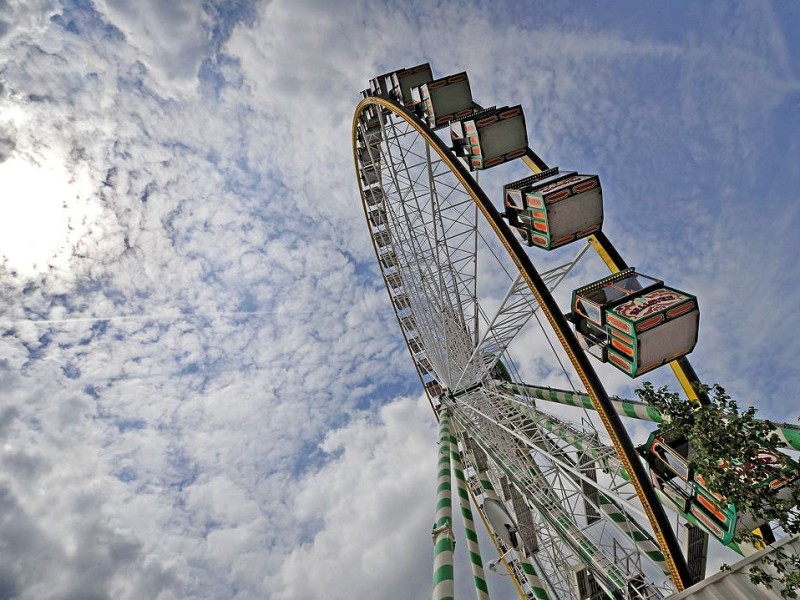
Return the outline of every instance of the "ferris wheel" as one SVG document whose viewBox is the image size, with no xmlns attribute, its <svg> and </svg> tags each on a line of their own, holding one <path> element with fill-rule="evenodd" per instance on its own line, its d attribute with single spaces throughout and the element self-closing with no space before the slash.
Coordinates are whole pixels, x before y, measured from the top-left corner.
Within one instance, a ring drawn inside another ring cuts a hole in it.
<svg viewBox="0 0 800 600">
<path fill-rule="evenodd" d="M 602 188 L 597 176 L 550 168 L 528 146 L 523 107 L 481 107 L 474 102 L 466 72 L 435 79 L 429 65 L 425 64 L 375 77 L 355 110 L 352 139 L 358 184 L 375 254 L 404 339 L 439 424 L 439 474 L 434 528 L 434 598 L 453 597 L 454 502 L 457 498 L 478 599 L 490 597 L 474 522 L 481 519 L 521 598 L 663 598 L 702 578 L 708 534 L 744 553 L 731 539 L 738 519 L 680 478 L 681 450 L 675 442 L 651 435 L 644 461 L 627 434 L 619 415 L 659 422 L 659 414 L 642 404 L 609 397 L 589 359 L 605 362 L 634 377 L 668 363 L 691 401 L 704 402 L 693 390 L 697 377 L 686 357 L 697 341 L 699 310 L 696 297 L 629 268 L 603 232 Z M 522 380 L 518 358 L 535 339 L 548 342 L 566 378 L 578 376 L 573 389 L 557 389 Z M 599 255 L 611 274 L 573 290 L 568 311 L 561 309 L 552 295 L 590 248 Z M 526 176 L 503 186 L 501 198 L 495 204 L 477 182 L 477 173 L 515 160 L 529 168 Z M 602 428 L 589 418 L 567 418 L 547 408 L 557 402 L 597 412 Z M 681 516 L 682 542 L 677 534 L 663 506 Z M 562 264 L 553 264 L 549 251 L 558 248 L 558 256 L 576 248 Z M 549 265 L 538 271 L 533 261 Z"/>
</svg>

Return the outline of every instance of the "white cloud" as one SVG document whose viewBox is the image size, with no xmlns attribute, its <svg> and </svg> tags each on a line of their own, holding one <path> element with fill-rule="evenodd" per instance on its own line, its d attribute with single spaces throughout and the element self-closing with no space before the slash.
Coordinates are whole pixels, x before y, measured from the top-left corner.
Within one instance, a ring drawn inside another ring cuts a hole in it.
<svg viewBox="0 0 800 600">
<path fill-rule="evenodd" d="M 432 549 L 429 533 L 435 487 L 436 434 L 427 400 L 404 398 L 382 407 L 375 422 L 362 418 L 344 428 L 328 434 L 321 448 L 331 457 L 324 467 L 299 482 L 299 490 L 292 504 L 295 517 L 308 528 L 314 537 L 287 553 L 276 576 L 268 577 L 267 584 L 277 598 L 351 598 L 355 597 L 418 598 L 430 593 L 430 584 L 418 574 L 430 570 Z"/>
<path fill-rule="evenodd" d="M 19 37 L 25 38 L 32 32 L 41 32 L 46 29 L 49 17 L 56 12 L 57 8 L 53 0 L 38 0 L 34 1 L 20 0 L 1 0 L 0 6 L 0 47 Z"/>
<path fill-rule="evenodd" d="M 111 23 L 122 31 L 131 45 L 138 49 L 147 64 L 165 77 L 173 85 L 194 87 L 201 61 L 205 57 L 209 39 L 209 25 L 201 3 L 188 1 L 163 3 L 156 0 L 144 2 L 130 2 L 126 0 L 99 0 L 96 7 Z"/>
<path fill-rule="evenodd" d="M 66 178 L 87 183 L 63 258 L 36 275 L 0 271 L 0 388 L 0 434 L 3 438 L 2 510 L 13 518 L 0 533 L 0 545 L 24 539 L 14 563 L 0 570 L 0 589 L 29 597 L 158 597 L 262 597 L 267 593 L 302 598 L 334 590 L 369 597 L 375 589 L 413 598 L 429 586 L 434 446 L 428 405 L 406 398 L 380 406 L 417 385 L 375 268 L 356 193 L 349 145 L 351 112 L 368 76 L 430 59 L 438 75 L 467 68 L 481 102 L 524 102 L 532 145 L 549 160 L 601 172 L 606 189 L 608 231 L 632 261 L 700 293 L 705 331 L 697 361 L 744 390 L 774 385 L 788 396 L 796 379 L 793 300 L 795 212 L 776 199 L 761 204 L 762 218 L 748 216 L 759 182 L 755 167 L 737 170 L 753 150 L 785 166 L 764 194 L 793 189 L 797 146 L 774 158 L 768 152 L 772 133 L 798 89 L 791 48 L 769 12 L 753 31 L 746 15 L 733 14 L 715 36 L 681 42 L 655 36 L 647 42 L 598 21 L 594 32 L 549 16 L 535 27 L 511 22 L 503 10 L 441 4 L 381 9 L 368 3 L 273 2 L 256 7 L 256 22 L 238 27 L 221 49 L 211 31 L 233 27 L 230 15 L 206 13 L 199 4 L 98 2 L 99 14 L 84 8 L 0 2 L 15 25 L 0 32 L 3 49 L 0 160 L 55 158 Z M 542 340 L 530 334 L 517 349 L 529 374 L 559 385 L 552 362 L 536 363 Z M 770 256 L 738 240 L 741 222 L 754 226 L 757 240 L 769 239 Z M 213 53 L 217 72 L 198 82 L 198 67 Z M 212 75 L 220 76 L 219 94 L 201 95 Z M 627 382 L 611 371 L 609 387 L 623 390 Z M 729 294 L 758 285 L 762 295 Z M 734 180 L 742 189 L 717 191 Z M 693 171 L 709 160 L 712 172 Z"/>
</svg>

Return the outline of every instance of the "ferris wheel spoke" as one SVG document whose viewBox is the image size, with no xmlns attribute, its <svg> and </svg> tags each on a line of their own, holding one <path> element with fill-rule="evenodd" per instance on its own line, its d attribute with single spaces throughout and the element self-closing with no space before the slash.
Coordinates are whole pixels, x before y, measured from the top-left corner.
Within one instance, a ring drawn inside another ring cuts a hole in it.
<svg viewBox="0 0 800 600">
<path fill-rule="evenodd" d="M 483 449 L 496 463 L 501 464 L 509 479 L 527 495 L 541 516 L 572 549 L 574 554 L 592 571 L 596 579 L 611 594 L 624 593 L 631 579 L 645 580 L 641 573 L 625 574 L 614 564 L 577 523 L 574 515 L 565 510 L 563 499 L 556 494 L 537 464 L 516 438 L 505 435 L 502 429 L 494 430 L 490 427 L 475 428 L 474 424 L 467 421 L 462 413 L 452 413 L 461 426 L 474 430 L 473 436 Z M 452 411 L 454 406 L 447 406 Z"/>
<path fill-rule="evenodd" d="M 626 576 L 629 582 L 636 582 L 639 586 L 644 579 L 642 568 L 643 559 L 664 574 L 669 573 L 663 556 L 650 535 L 634 518 L 606 493 L 595 491 L 591 514 L 584 513 L 581 506 L 587 506 L 586 486 L 564 485 L 563 474 L 573 475 L 577 472 L 563 461 L 559 461 L 562 469 L 548 472 L 539 465 L 529 467 L 534 470 L 539 469 L 539 476 L 531 482 L 539 496 L 539 501 L 534 500 L 534 510 L 541 510 L 541 498 L 546 485 L 551 492 L 545 496 L 549 513 L 559 515 L 559 523 L 564 527 L 564 519 L 569 518 L 574 522 L 569 527 L 569 541 L 576 542 L 585 549 L 590 540 L 602 554 L 602 549 L 613 552 L 624 551 L 638 566 L 639 574 L 635 573 L 629 568 Z M 602 558 L 591 557 L 592 561 L 587 565 L 594 571 L 598 566 L 598 560 L 602 565 Z M 521 457 L 530 462 L 532 457 L 518 452 L 514 462 L 519 462 Z M 626 536 L 630 541 L 629 548 L 625 550 L 625 544 L 619 543 L 620 536 Z M 660 597 L 658 589 L 650 588 L 651 597 Z M 560 511 L 554 508 L 556 502 L 560 502 Z M 596 486 L 596 481 L 588 479 L 589 483 Z M 506 434 L 513 431 L 506 429 Z M 609 522 L 613 527 L 606 527 Z"/>
<path fill-rule="evenodd" d="M 518 521 L 522 521 L 525 515 L 531 517 L 528 528 L 520 530 L 523 540 L 522 547 L 517 554 L 527 558 L 536 579 L 533 583 L 534 598 L 559 598 L 570 597 L 570 583 L 560 565 L 572 564 L 577 560 L 571 547 L 567 545 L 561 537 L 553 534 L 546 524 L 528 503 L 528 499 L 519 494 L 523 501 L 513 508 Z M 466 471 L 474 497 L 481 499 L 478 503 L 485 522 L 491 531 L 491 523 L 486 514 L 484 499 L 500 499 L 497 490 L 501 490 L 505 496 L 507 478 L 489 458 L 483 449 L 468 432 L 468 428 L 460 428 L 458 421 L 454 421 L 456 432 L 462 443 L 464 462 L 470 466 Z M 502 540 L 500 535 L 495 532 L 493 539 L 501 551 L 507 554 L 511 549 Z M 511 574 L 522 584 L 523 568 L 515 569 L 512 562 Z M 550 590 L 551 595 L 547 594 L 546 588 Z"/>
<path fill-rule="evenodd" d="M 475 293 L 460 271 L 463 267 L 470 268 L 472 258 L 461 249 L 464 244 L 470 244 L 468 233 L 475 225 L 467 227 L 467 234 L 454 235 L 450 224 L 442 234 L 442 213 L 449 216 L 449 212 L 467 206 L 467 202 L 454 203 L 449 202 L 444 211 L 440 210 L 436 182 L 429 176 L 426 181 L 423 168 L 415 175 L 407 173 L 409 165 L 404 154 L 390 151 L 384 156 L 389 178 L 394 181 L 394 194 L 388 190 L 389 213 L 406 225 L 395 232 L 397 242 L 395 250 L 409 265 L 414 264 L 423 287 L 405 284 L 420 314 L 419 320 L 426 325 L 425 331 L 438 331 L 438 335 L 421 335 L 425 347 L 433 350 L 429 357 L 445 375 L 445 381 L 451 364 L 456 364 L 453 355 L 463 355 L 466 351 L 463 343 L 458 343 L 460 336 L 454 321 L 466 322 L 462 310 L 469 307 Z M 407 208 L 407 202 L 412 202 L 416 210 L 412 213 Z M 432 173 L 431 160 L 427 160 L 428 173 Z M 428 221 L 422 217 L 430 211 L 432 216 Z M 441 238 L 449 241 L 446 246 L 437 241 Z M 448 318 L 440 319 L 440 315 L 452 315 Z M 408 186 L 403 184 L 404 180 L 412 183 Z"/>
<path fill-rule="evenodd" d="M 624 474 L 620 471 L 616 471 L 617 481 L 610 471 L 604 482 L 599 483 L 596 468 L 599 444 L 595 436 L 589 436 L 594 455 L 589 454 L 585 445 L 578 452 L 577 461 L 574 452 L 569 452 L 557 444 L 553 439 L 566 441 L 562 432 L 562 437 L 550 436 L 546 433 L 556 425 L 563 431 L 568 427 L 567 423 L 552 415 L 545 417 L 549 428 L 542 428 L 539 423 L 532 427 L 534 421 L 518 410 L 517 415 L 523 416 L 528 422 L 516 424 L 514 431 L 524 431 L 531 434 L 525 443 L 537 448 L 541 454 L 558 467 L 558 474 L 567 474 L 580 488 L 584 510 L 584 517 L 590 526 L 599 519 L 599 513 L 604 513 L 619 532 L 629 537 L 638 547 L 645 558 L 668 576 L 668 569 L 663 556 L 648 530 L 633 515 L 646 519 L 641 507 L 635 502 L 636 496 Z M 606 445 L 606 453 L 610 449 Z M 576 514 L 579 507 L 575 507 Z"/>
<path fill-rule="evenodd" d="M 419 267 L 424 265 L 425 269 L 420 269 L 420 274 L 425 281 L 432 281 L 436 276 L 438 264 L 436 260 L 436 252 L 435 245 L 431 242 L 430 233 L 425 222 L 419 218 L 424 202 L 420 200 L 420 195 L 412 185 L 406 188 L 402 187 L 397 180 L 402 178 L 411 179 L 408 173 L 408 168 L 401 151 L 398 156 L 394 153 L 388 152 L 386 156 L 387 169 L 395 182 L 396 196 L 390 193 L 389 197 L 395 201 L 390 203 L 393 215 L 405 223 L 405 228 L 395 228 L 395 234 L 401 236 L 409 259 Z M 407 209 L 407 202 L 412 202 L 416 210 L 412 212 Z"/>
<path fill-rule="evenodd" d="M 391 215 L 401 214 L 394 217 L 406 222 L 407 228 L 395 232 L 393 250 L 398 259 L 406 265 L 406 274 L 398 279 L 402 282 L 403 292 L 411 301 L 416 308 L 414 319 L 419 326 L 413 329 L 423 341 L 422 345 L 425 349 L 428 359 L 441 371 L 446 363 L 446 358 L 441 349 L 431 338 L 430 332 L 436 333 L 438 322 L 427 308 L 429 304 L 428 299 L 434 297 L 435 282 L 437 265 L 432 247 L 426 247 L 418 242 L 421 236 L 412 234 L 417 228 L 404 209 L 402 198 L 394 198 L 388 193 L 387 198 L 388 207 L 387 212 Z"/>
<path fill-rule="evenodd" d="M 466 298 L 462 299 L 459 288 L 458 266 L 454 261 L 454 254 L 458 248 L 457 243 L 451 247 L 450 240 L 458 242 L 458 236 L 447 230 L 444 225 L 444 211 L 448 209 L 442 205 L 430 165 L 431 161 L 430 147 L 426 146 L 426 150 L 428 161 L 428 177 L 431 205 L 431 217 L 433 224 L 434 238 L 437 248 L 441 248 L 442 252 L 436 254 L 440 258 L 439 267 L 440 282 L 443 292 L 450 292 L 454 304 L 460 314 L 461 321 L 464 322 L 464 311 Z M 445 285 L 445 279 L 452 286 L 448 289 Z"/>
<path fill-rule="evenodd" d="M 488 324 L 467 363 L 462 370 L 454 388 L 459 389 L 462 383 L 469 385 L 475 382 L 470 378 L 464 379 L 467 373 L 479 373 L 483 376 L 489 374 L 516 337 L 522 331 L 539 308 L 531 291 L 521 276 L 517 274 L 492 318 L 487 320 Z M 555 290 L 588 250 L 588 244 L 569 262 L 542 273 L 542 277 L 551 292 Z"/>
<path fill-rule="evenodd" d="M 640 506 L 630 500 L 636 497 L 632 492 L 628 477 L 615 457 L 613 448 L 600 443 L 597 435 L 580 432 L 554 415 L 548 415 L 532 407 L 520 406 L 520 401 L 503 394 L 495 395 L 504 404 L 491 415 L 486 412 L 486 408 L 470 402 L 469 407 L 475 414 L 501 428 L 510 436 L 515 437 L 546 458 L 549 463 L 555 467 L 554 474 L 567 473 L 572 481 L 563 487 L 565 491 L 572 488 L 575 481 L 582 488 L 577 491 L 585 496 L 586 504 L 597 508 L 596 492 L 603 492 L 612 501 L 624 504 L 634 513 L 646 518 Z M 597 482 L 595 465 L 607 472 L 603 483 Z M 586 509 L 585 514 L 589 514 L 591 510 Z M 509 411 L 506 407 L 514 409 Z"/>
</svg>

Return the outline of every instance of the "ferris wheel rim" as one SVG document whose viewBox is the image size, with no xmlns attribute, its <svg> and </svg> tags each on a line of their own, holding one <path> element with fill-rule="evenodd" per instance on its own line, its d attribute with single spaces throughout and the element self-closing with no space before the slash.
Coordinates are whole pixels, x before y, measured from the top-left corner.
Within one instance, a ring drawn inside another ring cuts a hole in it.
<svg viewBox="0 0 800 600">
<path fill-rule="evenodd" d="M 369 106 L 376 106 L 378 111 L 388 109 L 417 131 L 429 148 L 433 148 L 470 197 L 494 232 L 532 293 L 594 404 L 618 456 L 631 476 L 633 485 L 668 564 L 671 577 L 679 592 L 692 583 L 686 563 L 668 519 L 652 487 L 630 439 L 613 407 L 602 382 L 584 353 L 580 351 L 577 340 L 569 327 L 536 268 L 508 227 L 487 195 L 445 144 L 430 128 L 405 107 L 396 102 L 377 96 L 368 96 L 360 101 L 355 109 L 352 124 L 352 146 L 356 178 L 366 221 L 370 224 L 364 187 L 359 171 L 360 165 L 357 146 L 360 117 Z M 525 158 L 539 168 L 541 161 L 530 149 Z M 375 238 L 370 236 L 376 258 L 380 256 Z M 437 421 L 439 417 L 429 394 L 428 398 Z M 411 352 L 406 334 L 401 326 L 405 342 Z M 400 319 L 396 305 L 392 304 L 395 316 Z"/>
</svg>

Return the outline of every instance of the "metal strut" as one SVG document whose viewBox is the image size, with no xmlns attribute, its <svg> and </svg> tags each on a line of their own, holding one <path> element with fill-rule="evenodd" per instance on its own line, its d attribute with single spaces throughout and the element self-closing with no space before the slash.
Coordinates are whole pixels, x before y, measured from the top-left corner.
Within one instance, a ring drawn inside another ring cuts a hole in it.
<svg viewBox="0 0 800 600">
<path fill-rule="evenodd" d="M 591 410 L 595 409 L 590 397 L 586 394 L 553 388 L 522 383 L 514 383 L 496 380 L 493 383 L 499 388 L 534 399 L 557 403 Z M 668 422 L 664 416 L 656 409 L 643 402 L 620 398 L 615 396 L 610 398 L 615 411 L 621 416 L 658 423 Z M 789 423 L 774 423 L 775 427 L 768 435 L 776 435 L 784 446 L 800 451 L 800 426 Z"/>
</svg>

